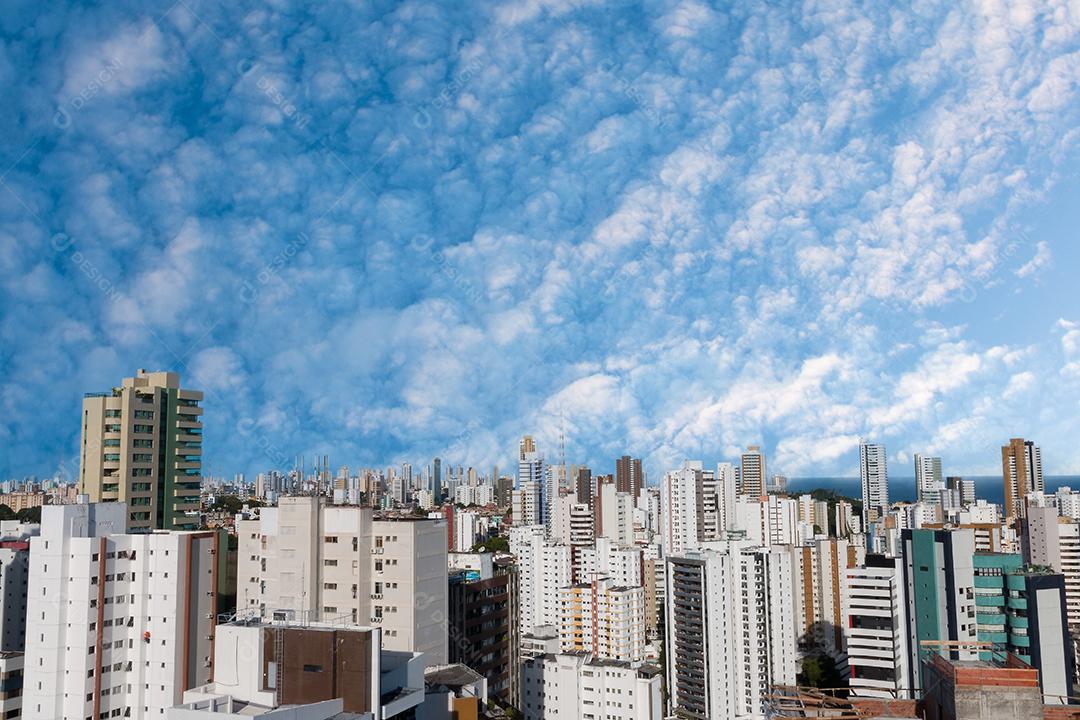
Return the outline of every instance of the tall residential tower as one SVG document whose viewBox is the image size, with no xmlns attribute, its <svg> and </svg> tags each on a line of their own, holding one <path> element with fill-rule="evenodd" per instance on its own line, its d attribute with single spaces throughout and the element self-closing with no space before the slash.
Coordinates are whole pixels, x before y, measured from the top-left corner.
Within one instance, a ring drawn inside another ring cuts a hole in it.
<svg viewBox="0 0 1080 720">
<path fill-rule="evenodd" d="M 863 530 L 868 528 L 870 522 L 874 522 L 881 518 L 887 511 L 889 507 L 888 478 L 885 446 L 881 444 L 873 444 L 862 441 L 859 446 L 860 456 L 860 471 L 863 503 L 862 512 Z"/>
<path fill-rule="evenodd" d="M 140 369 L 135 377 L 123 379 L 122 384 L 108 392 L 87 394 L 84 398 L 81 431 L 79 493 L 88 495 L 91 502 L 123 502 L 127 504 L 129 532 L 147 532 L 155 529 L 188 530 L 197 528 L 201 479 L 202 433 L 201 412 L 202 392 L 180 388 L 179 374 L 171 372 L 150 372 Z"/>
<path fill-rule="evenodd" d="M 1009 443 L 1001 448 L 1005 511 L 1006 518 L 1015 518 L 1022 514 L 1024 499 L 1029 492 L 1043 492 L 1044 484 L 1040 448 L 1032 442 L 1019 438 L 1011 438 Z"/>
</svg>

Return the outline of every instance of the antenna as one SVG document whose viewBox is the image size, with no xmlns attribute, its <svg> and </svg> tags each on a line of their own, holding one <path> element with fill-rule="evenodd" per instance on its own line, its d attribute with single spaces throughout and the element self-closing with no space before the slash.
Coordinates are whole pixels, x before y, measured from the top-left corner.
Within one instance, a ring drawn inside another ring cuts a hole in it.
<svg viewBox="0 0 1080 720">
<path fill-rule="evenodd" d="M 565 450 L 565 418 L 560 404 L 560 425 L 559 448 L 559 460 L 561 469 L 560 478 L 560 490 L 568 483 Z"/>
</svg>

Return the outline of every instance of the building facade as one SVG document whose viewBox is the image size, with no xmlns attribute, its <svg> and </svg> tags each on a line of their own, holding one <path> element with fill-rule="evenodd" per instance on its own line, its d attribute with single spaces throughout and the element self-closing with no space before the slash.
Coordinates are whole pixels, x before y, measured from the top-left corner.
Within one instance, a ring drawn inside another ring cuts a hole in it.
<svg viewBox="0 0 1080 720">
<path fill-rule="evenodd" d="M 154 529 L 193 529 L 197 527 L 200 504 L 202 440 L 202 392 L 180 388 L 179 374 L 170 372 L 148 372 L 140 369 L 134 378 L 124 378 L 121 385 L 108 392 L 87 394 L 83 400 L 81 453 L 78 485 L 80 493 L 88 496 L 91 502 L 123 502 L 128 508 L 127 528 L 131 532 L 145 532 Z"/>
<path fill-rule="evenodd" d="M 522 672 L 522 711 L 526 720 L 659 720 L 664 717 L 660 675 L 654 670 L 625 663 L 597 659 L 587 654 L 571 654 L 546 655 L 525 661 Z"/>
<path fill-rule="evenodd" d="M 863 504 L 862 511 L 862 529 L 867 530 L 870 522 L 876 522 L 886 514 L 889 508 L 889 495 L 886 451 L 884 445 L 861 442 L 859 447 L 860 453 L 860 474 Z"/>
<path fill-rule="evenodd" d="M 184 690 L 209 682 L 213 672 L 214 645 L 225 554 L 218 531 L 124 533 L 129 510 L 123 502 L 44 507 L 41 535 L 31 539 L 30 602 L 26 643 L 23 717 L 36 719 L 120 717 L 127 711 L 134 717 L 156 717 L 181 700 Z"/>
<path fill-rule="evenodd" d="M 796 670 L 796 641 L 791 603 L 792 591 L 792 560 L 788 549 L 755 547 L 746 541 L 724 541 L 710 544 L 708 549 L 667 558 L 666 666 L 670 714 L 680 718 L 765 718 L 765 704 L 774 684 L 794 685 Z"/>
<path fill-rule="evenodd" d="M 1011 438 L 1009 443 L 1001 448 L 1005 514 L 1007 519 L 1016 518 L 1022 513 L 1026 496 L 1031 492 L 1044 492 L 1044 482 L 1041 457 L 1041 449 L 1031 441 L 1026 441 L 1022 438 Z"/>
<path fill-rule="evenodd" d="M 384 649 L 424 653 L 432 664 L 447 663 L 447 526 L 444 520 L 425 518 L 374 519 L 371 508 L 358 506 L 333 506 L 316 496 L 281 497 L 277 508 L 262 508 L 258 518 L 238 521 L 237 609 L 263 618 L 290 617 L 310 622 L 340 621 L 381 627 Z"/>
<path fill-rule="evenodd" d="M 495 565 L 487 554 L 488 562 L 482 563 L 475 570 L 451 570 L 449 577 L 448 620 L 449 662 L 464 664 L 487 679 L 488 692 L 503 704 L 516 704 L 520 671 L 518 658 L 519 642 L 517 615 L 518 589 L 518 577 L 511 567 Z"/>
</svg>

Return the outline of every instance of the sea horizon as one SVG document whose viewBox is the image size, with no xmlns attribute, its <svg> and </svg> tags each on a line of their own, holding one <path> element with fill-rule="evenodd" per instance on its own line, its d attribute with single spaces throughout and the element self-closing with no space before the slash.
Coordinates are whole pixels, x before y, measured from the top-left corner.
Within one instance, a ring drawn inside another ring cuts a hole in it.
<svg viewBox="0 0 1080 720">
<path fill-rule="evenodd" d="M 803 493 L 818 489 L 832 489 L 848 497 L 859 498 L 861 494 L 861 482 L 859 477 L 791 477 L 788 482 L 788 492 L 793 493 Z M 963 476 L 965 480 L 975 480 L 976 497 L 1001 505 L 1004 500 L 1004 490 L 1002 476 Z M 889 477 L 889 497 L 891 501 L 915 501 L 915 476 Z M 1044 479 L 1046 493 L 1052 493 L 1062 486 L 1080 490 L 1080 475 L 1046 475 Z"/>
</svg>

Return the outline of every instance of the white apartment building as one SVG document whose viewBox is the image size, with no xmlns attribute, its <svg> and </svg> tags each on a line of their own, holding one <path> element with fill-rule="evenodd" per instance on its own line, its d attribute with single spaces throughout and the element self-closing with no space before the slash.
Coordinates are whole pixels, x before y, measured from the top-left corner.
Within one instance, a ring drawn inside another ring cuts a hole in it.
<svg viewBox="0 0 1080 720">
<path fill-rule="evenodd" d="M 941 496 L 945 486 L 941 458 L 915 454 L 914 458 L 916 491 L 916 500 L 920 503 L 925 503 L 933 505 L 941 503 Z"/>
<path fill-rule="evenodd" d="M 665 474 L 661 485 L 661 543 L 666 554 L 676 554 L 699 548 L 703 542 L 719 539 L 727 523 L 728 511 L 724 494 L 725 483 L 730 483 L 730 471 L 722 468 L 719 482 L 715 473 L 704 470 L 702 462 L 687 460 L 680 469 Z M 732 502 L 732 516 L 736 513 Z"/>
<path fill-rule="evenodd" d="M 224 572 L 218 532 L 191 531 L 126 534 L 128 509 L 125 503 L 43 506 L 41 535 L 31 539 L 30 588 L 23 696 L 23 717 L 44 720 L 60 718 L 157 718 L 180 700 L 184 689 L 207 683 L 212 673 L 219 572 Z"/>
<path fill-rule="evenodd" d="M 526 720 L 661 720 L 664 716 L 659 673 L 625 663 L 596 659 L 587 654 L 560 654 L 542 656 L 528 660 L 523 664 L 521 709 Z"/>
<path fill-rule="evenodd" d="M 884 445 L 861 442 L 859 447 L 860 455 L 860 472 L 863 504 L 862 513 L 862 528 L 869 528 L 869 523 L 875 522 L 885 515 L 889 508 L 889 496 L 886 449 Z"/>
<path fill-rule="evenodd" d="M 765 703 L 773 684 L 794 684 L 796 672 L 796 640 L 791 602 L 793 590 L 792 561 L 789 548 L 762 548 L 742 539 L 709 543 L 705 549 L 667 558 L 666 667 L 671 715 L 704 718 L 765 718 Z"/>
<path fill-rule="evenodd" d="M 591 545 L 594 540 L 593 512 L 588 504 L 578 502 L 575 494 L 563 495 L 555 501 L 557 510 L 550 524 L 549 539 L 553 542 L 567 544 L 577 548 Z"/>
<path fill-rule="evenodd" d="M 835 506 L 835 526 L 837 536 L 844 537 L 861 533 L 861 526 L 859 518 L 854 515 L 853 508 L 850 503 L 843 501 L 838 501 Z"/>
<path fill-rule="evenodd" d="M 894 560 L 883 561 L 868 567 L 849 567 L 844 570 L 844 580 L 842 584 L 843 624 L 850 677 L 849 684 L 855 696 L 908 699 L 911 695 L 912 683 L 908 673 L 909 644 L 907 630 L 907 606 L 899 562 Z"/>
<path fill-rule="evenodd" d="M 248 610 L 263 618 L 292 617 L 308 622 L 343 620 L 355 624 L 380 626 L 384 649 L 424 653 L 431 664 L 447 663 L 447 527 L 444 520 L 417 518 L 373 519 L 371 507 L 332 506 L 316 496 L 282 497 L 277 508 L 263 508 L 258 518 L 236 522 L 238 541 L 237 598 L 238 612 Z"/>
<path fill-rule="evenodd" d="M 481 530 L 481 520 L 479 514 L 475 512 L 454 510 L 453 514 L 452 533 L 450 541 L 453 552 L 466 552 L 471 550 L 476 543 Z M 436 520 L 442 513 L 432 513 L 427 516 Z"/>
<path fill-rule="evenodd" d="M 577 584 L 565 589 L 560 595 L 560 639 L 562 653 L 587 652 L 600 659 L 639 663 L 644 660 L 645 642 L 645 628 L 644 589 L 639 586 L 628 587 L 615 585 L 609 578 L 598 578 L 588 583 Z"/>
<path fill-rule="evenodd" d="M 510 552 L 515 556 L 519 575 L 519 629 L 522 636 L 532 633 L 535 627 L 545 625 L 558 626 L 560 613 L 559 597 L 563 590 L 573 583 L 572 549 L 568 546 L 553 544 L 546 540 L 546 528 L 542 525 L 511 527 L 509 540 Z"/>
<path fill-rule="evenodd" d="M 1070 518 L 1060 516 L 1058 511 L 1051 507 L 1037 507 L 1028 504 L 1024 541 L 1025 559 L 1030 564 L 1047 566 L 1064 575 L 1066 596 L 1066 615 L 1069 627 L 1080 627 L 1080 523 Z"/>
<path fill-rule="evenodd" d="M 1066 486 L 1058 488 L 1054 495 L 1058 509 L 1059 515 L 1075 520 L 1080 520 L 1080 492 L 1075 491 Z"/>
<path fill-rule="evenodd" d="M 793 551 L 795 580 L 794 587 L 795 625 L 798 640 L 804 645 L 822 650 L 842 664 L 844 656 L 844 620 L 842 604 L 842 587 L 846 569 L 861 564 L 865 557 L 865 547 L 850 543 L 845 539 L 830 539 L 820 538 Z"/>
<path fill-rule="evenodd" d="M 528 526 L 542 524 L 545 517 L 543 496 L 544 488 L 542 483 L 532 482 L 525 482 L 512 492 L 512 519 L 514 525 Z"/>
<path fill-rule="evenodd" d="M 595 536 L 609 539 L 620 545 L 628 545 L 634 543 L 634 498 L 630 493 L 617 491 L 615 483 L 603 483 L 598 486 L 595 514 L 596 518 Z"/>
<path fill-rule="evenodd" d="M 747 538 L 759 545 L 795 545 L 798 541 L 798 503 L 794 499 L 773 495 L 755 497 L 747 496 L 740 496 L 736 502 L 735 521 L 735 528 L 744 532 Z"/>
<path fill-rule="evenodd" d="M 576 548 L 574 566 L 574 583 L 586 583 L 598 576 L 609 577 L 616 585 L 627 586 L 641 585 L 643 576 L 642 549 L 638 547 L 620 547 L 607 538 L 597 538 L 592 546 Z"/>
</svg>

